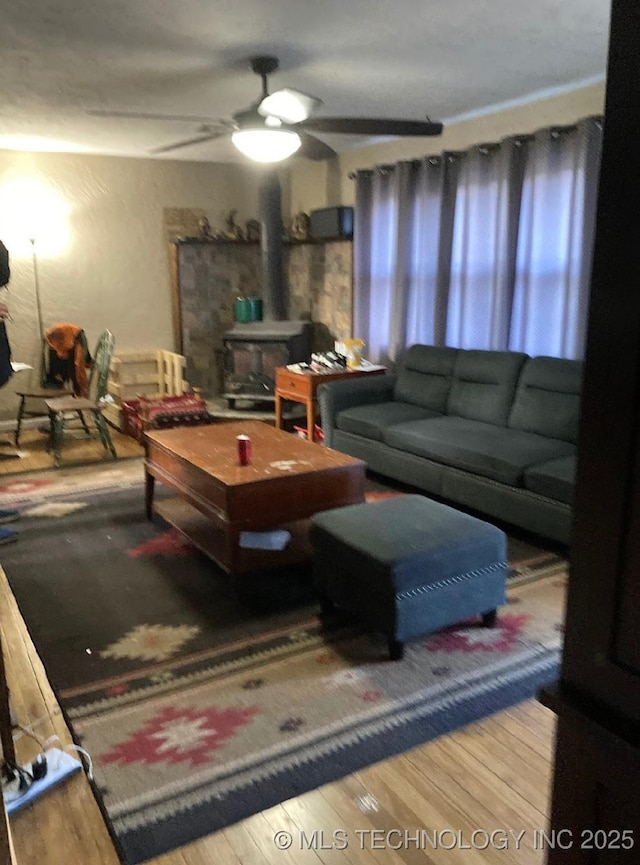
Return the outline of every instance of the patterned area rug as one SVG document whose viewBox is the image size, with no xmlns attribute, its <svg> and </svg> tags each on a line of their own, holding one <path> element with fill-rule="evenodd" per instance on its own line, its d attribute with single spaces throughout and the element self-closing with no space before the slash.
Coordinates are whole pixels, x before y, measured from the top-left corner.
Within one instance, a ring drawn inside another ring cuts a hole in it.
<svg viewBox="0 0 640 865">
<path fill-rule="evenodd" d="M 512 543 L 514 582 L 495 629 L 483 629 L 473 620 L 410 644 L 403 662 L 388 662 L 384 640 L 362 632 L 357 622 L 345 622 L 328 636 L 319 631 L 309 571 L 303 568 L 232 579 L 159 521 L 151 524 L 144 517 L 141 478 L 133 472 L 104 485 L 83 481 L 52 489 L 44 483 L 30 489 L 0 488 L 22 511 L 19 542 L 3 548 L 3 566 L 50 679 L 77 739 L 92 755 L 98 789 L 126 862 L 138 864 L 280 802 L 533 695 L 542 684 L 555 678 L 559 661 L 565 564 L 559 556 Z"/>
</svg>

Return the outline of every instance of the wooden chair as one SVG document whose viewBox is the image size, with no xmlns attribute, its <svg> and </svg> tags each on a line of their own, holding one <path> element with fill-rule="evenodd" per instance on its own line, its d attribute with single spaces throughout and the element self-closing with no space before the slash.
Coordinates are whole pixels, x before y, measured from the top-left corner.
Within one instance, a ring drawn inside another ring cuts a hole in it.
<svg viewBox="0 0 640 865">
<path fill-rule="evenodd" d="M 102 414 L 104 407 L 102 400 L 106 396 L 109 368 L 115 342 L 113 334 L 106 329 L 99 337 L 93 357 L 93 362 L 89 379 L 89 398 L 76 397 L 72 395 L 45 400 L 49 414 L 50 424 L 49 450 L 53 451 L 55 467 L 59 467 L 62 447 L 65 435 L 71 438 L 100 438 L 105 449 L 109 451 L 113 457 L 117 457 L 116 451 L 111 439 L 108 426 Z M 64 428 L 69 415 L 74 412 L 78 415 L 82 428 L 82 432 L 77 426 Z M 96 432 L 91 431 L 84 416 L 85 412 L 91 414 L 96 428 Z"/>
<path fill-rule="evenodd" d="M 46 376 L 49 347 L 47 340 L 43 338 L 40 376 L 41 387 L 26 387 L 15 392 L 20 398 L 14 436 L 15 447 L 19 447 L 19 442 L 24 417 L 42 417 L 46 414 L 43 410 L 43 400 L 50 399 L 56 397 L 70 396 L 74 394 L 73 386 L 66 382 L 61 387 L 49 386 L 44 386 Z M 37 401 L 37 405 L 31 408 L 28 401 Z"/>
</svg>

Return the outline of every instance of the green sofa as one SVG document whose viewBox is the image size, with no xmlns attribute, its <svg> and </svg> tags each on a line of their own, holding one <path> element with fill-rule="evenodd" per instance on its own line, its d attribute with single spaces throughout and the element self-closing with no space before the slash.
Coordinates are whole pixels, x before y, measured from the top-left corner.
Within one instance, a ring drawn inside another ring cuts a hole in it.
<svg viewBox="0 0 640 865">
<path fill-rule="evenodd" d="M 546 357 L 529 357 L 525 353 L 471 350 L 413 344 L 402 356 L 393 374 L 326 383 L 318 389 L 325 445 L 366 461 L 371 470 L 441 498 L 566 544 L 570 536 L 583 363 L 579 361 Z"/>
</svg>

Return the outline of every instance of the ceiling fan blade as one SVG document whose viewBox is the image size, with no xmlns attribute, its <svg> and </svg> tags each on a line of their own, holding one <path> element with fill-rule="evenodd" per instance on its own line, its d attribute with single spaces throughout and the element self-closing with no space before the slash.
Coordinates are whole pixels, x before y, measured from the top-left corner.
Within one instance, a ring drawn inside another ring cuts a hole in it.
<svg viewBox="0 0 640 865">
<path fill-rule="evenodd" d="M 299 134 L 302 143 L 297 153 L 309 159 L 318 161 L 332 158 L 337 155 L 335 150 L 321 140 L 310 134 L 305 132 L 298 127 L 295 127 L 295 131 Z"/>
<path fill-rule="evenodd" d="M 141 119 L 146 120 L 155 120 L 178 121 L 195 123 L 200 122 L 206 122 L 223 124 L 227 122 L 218 118 L 200 116 L 182 115 L 171 115 L 155 113 L 116 111 L 97 109 L 85 110 L 85 113 L 92 116 L 111 118 Z"/>
<path fill-rule="evenodd" d="M 442 123 L 427 121 L 421 121 L 375 118 L 354 118 L 321 117 L 308 119 L 298 124 L 297 128 L 323 133 L 354 134 L 369 136 L 432 136 L 441 134 L 443 127 Z"/>
<path fill-rule="evenodd" d="M 228 129 L 205 132 L 191 138 L 165 145 L 159 146 L 148 151 L 153 154 L 160 154 L 169 152 L 186 147 L 200 143 L 215 140 L 228 134 Z"/>
</svg>

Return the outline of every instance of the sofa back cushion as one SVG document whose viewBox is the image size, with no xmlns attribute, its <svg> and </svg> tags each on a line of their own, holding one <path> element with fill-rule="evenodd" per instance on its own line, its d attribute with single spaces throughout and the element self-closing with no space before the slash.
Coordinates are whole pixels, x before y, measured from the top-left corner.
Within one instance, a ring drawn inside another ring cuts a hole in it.
<svg viewBox="0 0 640 865">
<path fill-rule="evenodd" d="M 527 355 L 519 352 L 474 350 L 459 351 L 455 364 L 453 377 L 446 410 L 446 414 L 503 426 L 506 426 L 520 372 Z"/>
<path fill-rule="evenodd" d="M 441 413 L 445 413 L 455 361 L 459 351 L 453 348 L 441 347 L 419 344 L 415 344 L 405 351 L 396 370 L 396 382 L 394 392 L 394 400 L 420 406 Z"/>
<path fill-rule="evenodd" d="M 578 434 L 583 365 L 582 361 L 540 356 L 529 359 L 522 370 L 508 424 L 512 428 L 531 432 L 572 443 L 576 443 Z"/>
</svg>

